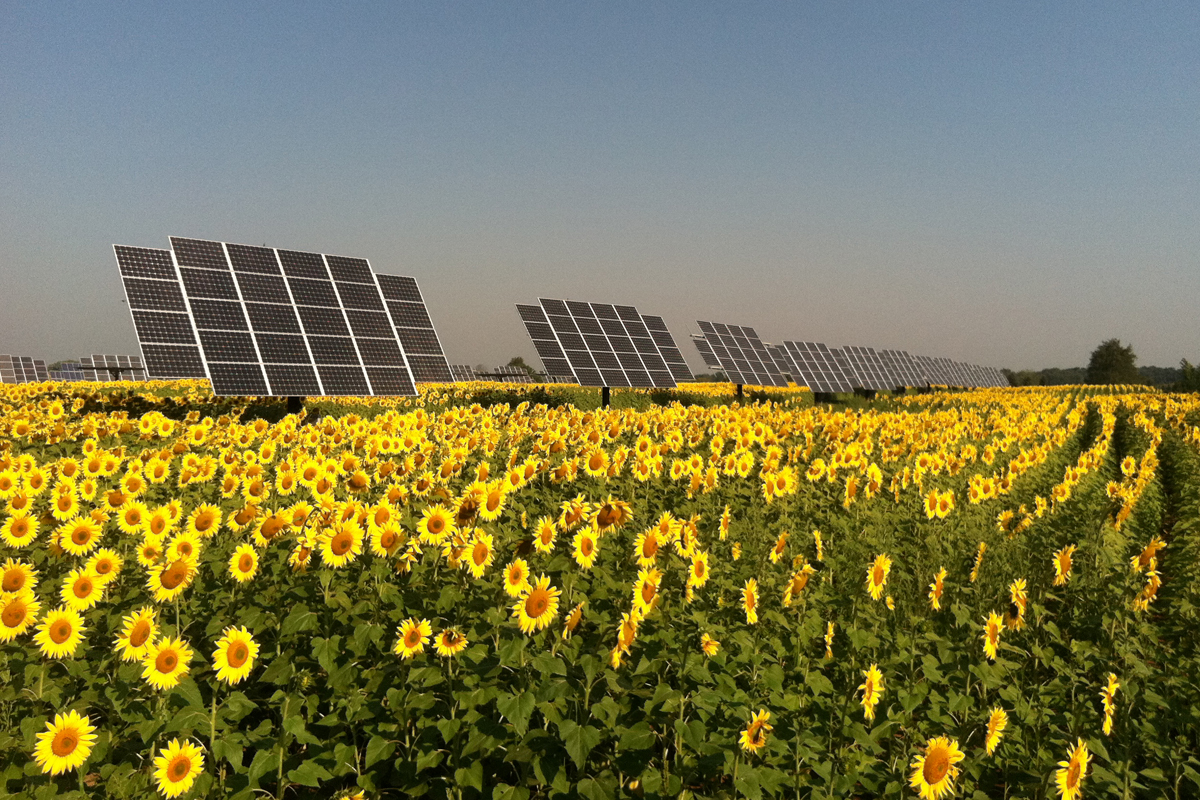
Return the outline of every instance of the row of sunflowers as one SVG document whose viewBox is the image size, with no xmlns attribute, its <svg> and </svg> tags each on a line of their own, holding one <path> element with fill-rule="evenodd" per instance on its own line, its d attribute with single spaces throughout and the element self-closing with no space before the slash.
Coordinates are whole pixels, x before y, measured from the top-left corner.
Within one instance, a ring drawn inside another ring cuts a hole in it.
<svg viewBox="0 0 1200 800">
<path fill-rule="evenodd" d="M 851 406 L 814 405 L 808 392 L 774 390 L 736 399 L 729 387 L 705 388 L 714 403 L 644 402 L 603 410 L 556 402 L 546 387 L 508 386 L 509 403 L 474 385 L 426 386 L 421 398 L 379 399 L 300 418 L 269 406 L 212 398 L 195 382 L 97 385 L 39 384 L 0 389 L 0 780 L 11 797 L 460 796 L 923 796 L 1191 796 L 1200 790 L 1200 698 L 1190 675 L 1200 661 L 1191 627 L 1200 604 L 1200 402 L 1141 390 L 1011 389 L 899 396 Z"/>
</svg>

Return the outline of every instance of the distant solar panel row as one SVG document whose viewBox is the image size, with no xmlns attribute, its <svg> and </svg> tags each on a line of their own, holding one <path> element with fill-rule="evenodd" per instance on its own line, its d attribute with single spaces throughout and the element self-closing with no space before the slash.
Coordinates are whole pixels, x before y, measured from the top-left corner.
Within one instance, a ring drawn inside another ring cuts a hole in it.
<svg viewBox="0 0 1200 800">
<path fill-rule="evenodd" d="M 83 374 L 83 380 L 104 382 L 122 380 L 143 381 L 147 379 L 145 367 L 140 356 L 132 355 L 120 355 L 92 354 L 94 355 L 80 357 L 79 366 Z"/>
<path fill-rule="evenodd" d="M 478 374 L 470 365 L 450 365 L 450 369 L 454 379 L 457 382 L 466 382 L 479 380 Z"/>
<path fill-rule="evenodd" d="M 45 381 L 51 379 L 44 360 L 27 357 L 8 355 L 0 355 L 0 383 L 14 384 Z"/>
<path fill-rule="evenodd" d="M 764 385 L 785 385 L 774 381 L 790 376 L 796 383 L 824 393 L 848 392 L 859 388 L 877 391 L 933 384 L 970 387 L 1010 385 L 999 370 L 927 357 L 915 357 L 904 351 L 855 346 L 832 348 L 817 342 L 785 341 L 781 346 L 762 344 L 751 329 L 699 321 L 702 335 L 691 335 L 692 340 L 708 368 L 723 371 L 731 382 Z"/>
</svg>

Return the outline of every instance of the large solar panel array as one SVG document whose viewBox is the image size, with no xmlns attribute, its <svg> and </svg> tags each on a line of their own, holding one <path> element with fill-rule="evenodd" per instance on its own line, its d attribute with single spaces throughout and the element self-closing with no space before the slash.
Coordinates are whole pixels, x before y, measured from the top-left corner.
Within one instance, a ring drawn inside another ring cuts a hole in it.
<svg viewBox="0 0 1200 800">
<path fill-rule="evenodd" d="M 851 392 L 855 389 L 852 379 L 846 375 L 824 343 L 785 341 L 784 346 L 798 369 L 794 377 L 798 384 L 807 386 L 814 392 L 832 393 Z"/>
<path fill-rule="evenodd" d="M 454 379 L 414 278 L 375 274 L 365 259 L 176 237 L 171 237 L 172 250 L 114 246 L 149 375 L 156 378 L 209 378 L 217 395 L 416 395 L 415 380 L 450 381 Z"/>
<path fill-rule="evenodd" d="M 698 320 L 699 326 L 729 381 L 736 384 L 768 386 L 786 386 L 787 384 L 766 347 L 752 328 Z"/>
<path fill-rule="evenodd" d="M 690 379 L 691 374 L 669 335 L 655 337 L 635 307 L 630 306 L 541 298 L 539 307 L 519 305 L 518 310 L 548 373 L 558 377 L 568 368 L 578 384 L 585 386 L 614 387 L 674 387 L 681 363 Z M 667 355 L 676 363 L 674 373 L 658 342 L 669 342 Z"/>
<path fill-rule="evenodd" d="M 8 355 L 0 355 L 0 383 L 6 383 L 13 384 L 44 381 L 51 380 L 44 360 L 27 357 Z"/>
</svg>

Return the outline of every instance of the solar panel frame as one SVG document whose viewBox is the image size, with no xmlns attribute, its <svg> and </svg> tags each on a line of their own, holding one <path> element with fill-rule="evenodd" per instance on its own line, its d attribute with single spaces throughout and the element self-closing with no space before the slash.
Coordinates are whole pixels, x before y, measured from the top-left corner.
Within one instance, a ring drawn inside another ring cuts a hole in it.
<svg viewBox="0 0 1200 800">
<path fill-rule="evenodd" d="M 706 367 L 710 369 L 717 370 L 722 369 L 720 362 L 713 351 L 712 347 L 705 336 L 701 334 L 690 334 L 690 338 L 699 353 Z"/>
</svg>

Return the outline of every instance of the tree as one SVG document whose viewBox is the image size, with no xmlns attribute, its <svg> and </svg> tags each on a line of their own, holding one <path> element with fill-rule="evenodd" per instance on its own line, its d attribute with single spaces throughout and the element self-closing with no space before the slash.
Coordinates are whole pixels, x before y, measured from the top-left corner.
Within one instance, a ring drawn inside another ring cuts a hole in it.
<svg viewBox="0 0 1200 800">
<path fill-rule="evenodd" d="M 1193 365 L 1186 359 L 1182 359 L 1180 368 L 1182 373 L 1181 378 L 1176 386 L 1179 391 L 1194 392 L 1200 392 L 1200 366 Z"/>
<path fill-rule="evenodd" d="M 523 357 L 519 356 L 511 358 L 507 365 L 507 366 L 516 367 L 521 369 L 528 373 L 532 378 L 540 378 L 541 376 L 531 365 L 527 364 Z"/>
<path fill-rule="evenodd" d="M 1114 338 L 1103 342 L 1092 352 L 1086 374 L 1085 380 L 1087 384 L 1139 384 L 1143 382 L 1136 366 L 1136 356 L 1131 345 L 1122 346 L 1119 339 Z"/>
</svg>

